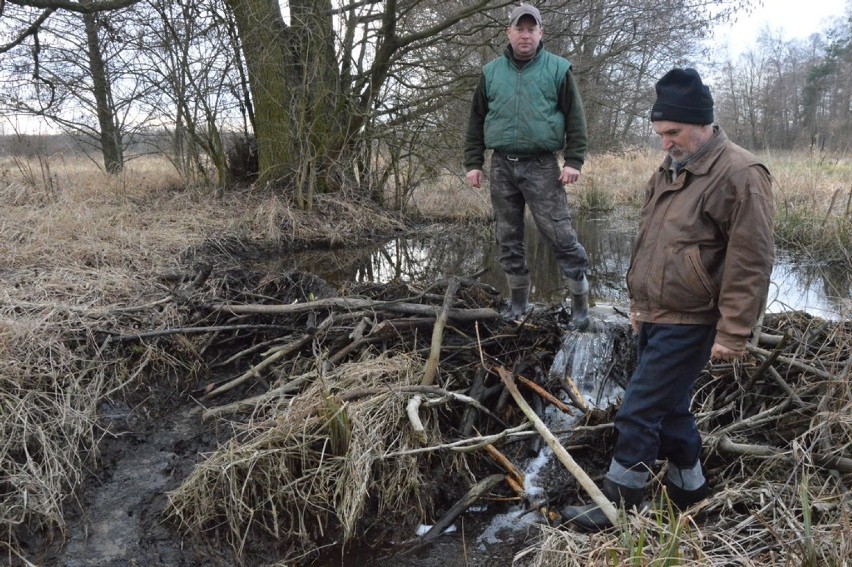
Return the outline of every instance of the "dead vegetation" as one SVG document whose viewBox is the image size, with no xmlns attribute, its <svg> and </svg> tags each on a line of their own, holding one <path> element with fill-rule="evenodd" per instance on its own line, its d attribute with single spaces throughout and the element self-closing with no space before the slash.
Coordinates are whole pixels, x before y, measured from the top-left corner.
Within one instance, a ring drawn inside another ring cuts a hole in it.
<svg viewBox="0 0 852 567">
<path fill-rule="evenodd" d="M 25 564 L 52 542 L 67 538 L 65 510 L 72 505 L 89 471 L 99 468 L 98 447 L 105 434 L 100 403 L 118 398 L 149 409 L 153 416 L 183 402 L 198 405 L 198 426 L 215 428 L 223 440 L 170 495 L 163 517 L 188 537 L 227 547 L 236 559 L 251 565 L 249 550 L 269 549 L 292 564 L 306 563 L 326 546 L 407 540 L 415 523 L 450 519 L 473 486 L 486 487 L 471 500 L 521 501 L 517 466 L 533 433 L 502 388 L 496 371 L 508 368 L 519 385 L 527 377 L 547 393 L 561 395 L 562 385 L 544 380 L 563 331 L 560 309 L 551 305 L 519 327 L 495 319 L 502 298 L 473 279 L 459 278 L 457 290 L 448 294 L 452 280 L 349 286 L 335 291 L 307 273 L 254 273 L 242 267 L 240 255 L 266 246 L 321 245 L 403 229 L 402 221 L 341 199 L 320 200 L 318 215 L 299 214 L 282 199 L 245 192 L 214 201 L 202 192 L 176 191 L 169 185 L 131 187 L 125 179 L 69 189 L 52 168 L 52 184 L 41 192 L 10 182 L 2 187 L 0 336 L 0 549 L 8 564 Z M 767 319 L 768 337 L 741 364 L 709 366 L 696 391 L 695 406 L 704 435 L 713 497 L 682 516 L 664 509 L 626 518 L 620 531 L 590 537 L 546 526 L 538 543 L 518 556 L 517 563 L 536 565 L 846 565 L 852 560 L 849 488 L 852 433 L 851 328 L 847 318 L 830 322 L 791 312 Z M 558 436 L 593 477 L 601 475 L 611 441 L 610 414 L 590 411 L 578 428 Z M 541 406 L 550 402 L 531 385 L 520 386 L 526 398 Z M 553 498 L 586 499 L 569 480 L 567 489 Z M 553 509 L 536 509 L 545 524 Z"/>
<path fill-rule="evenodd" d="M 443 455 L 455 458 L 441 470 L 461 470 L 464 488 L 483 482 L 497 469 L 507 476 L 485 499 L 525 496 L 513 461 L 518 454 L 506 443 L 526 422 L 499 385 L 499 368 L 514 368 L 515 380 L 547 372 L 560 328 L 558 312 L 545 311 L 519 327 L 501 325 L 479 305 L 493 303 L 495 298 L 472 286 L 452 301 L 450 332 L 440 340 L 440 390 L 417 389 L 428 366 L 424 358 L 435 350 L 433 322 L 447 303 L 437 289 L 385 288 L 350 290 L 350 300 L 322 300 L 300 306 L 266 304 L 215 306 L 236 315 L 303 317 L 317 309 L 313 349 L 287 353 L 297 366 L 281 357 L 262 371 L 276 377 L 246 404 L 230 402 L 223 413 L 205 402 L 207 416 L 240 422 L 233 442 L 212 455 L 171 498 L 170 511 L 187 530 L 225 532 L 239 553 L 258 528 L 270 537 L 299 544 L 290 552 L 300 556 L 323 545 L 331 525 L 342 529 L 344 540 L 362 537 L 359 521 L 408 528 L 449 504 L 427 496 L 431 484 L 448 480 L 435 474 L 433 459 Z M 763 564 L 841 565 L 852 557 L 848 487 L 852 474 L 852 399 L 849 382 L 852 327 L 846 322 L 827 322 L 799 313 L 769 316 L 762 345 L 753 347 L 745 363 L 708 366 L 695 396 L 698 419 L 705 436 L 708 474 L 715 488 L 713 497 L 681 516 L 666 507 L 624 521 L 621 532 L 587 537 L 562 529 L 545 528 L 543 544 L 518 558 L 536 565 L 643 564 L 653 561 L 754 565 Z M 608 445 L 606 428 L 600 435 L 561 433 L 561 439 L 585 464 L 606 462 L 592 457 Z M 398 316 L 428 304 L 436 315 L 425 320 Z M 464 427 L 463 412 L 470 406 L 479 417 L 474 430 Z M 602 414 L 590 412 L 586 424 L 606 424 Z M 286 344 L 266 350 L 266 359 L 287 348 Z M 547 508 L 541 510 L 543 522 L 556 519 Z M 558 394 L 560 384 L 544 384 Z"/>
<path fill-rule="evenodd" d="M 486 500 L 524 499 L 517 438 L 530 436 L 525 419 L 501 387 L 498 375 L 508 370 L 532 401 L 548 397 L 523 378 L 539 376 L 538 386 L 558 395 L 563 385 L 544 380 L 562 331 L 560 310 L 543 309 L 519 326 L 497 320 L 498 295 L 473 279 L 447 280 L 423 288 L 412 284 L 354 286 L 334 295 L 309 275 L 268 276 L 213 272 L 209 278 L 190 277 L 169 298 L 186 317 L 178 326 L 121 333 L 101 331 L 99 342 L 142 367 L 139 351 L 154 348 L 179 360 L 196 359 L 199 366 L 198 419 L 232 432 L 170 496 L 167 514 L 185 534 L 210 541 L 227 541 L 238 561 L 272 545 L 288 563 L 306 564 L 323 548 L 363 542 L 368 532 L 373 543 L 404 540 L 418 522 L 439 520 L 468 488 L 488 481 L 496 470 L 504 479 L 478 498 Z M 794 313 L 768 316 L 762 341 L 743 363 L 708 366 L 695 395 L 696 412 L 706 441 L 707 470 L 715 494 L 682 516 L 665 506 L 624 520 L 618 532 L 589 536 L 545 526 L 541 543 L 518 556 L 517 564 L 570 565 L 648 563 L 841 565 L 850 559 L 850 504 L 847 487 L 852 473 L 852 399 L 849 387 L 851 328 L 847 321 L 830 322 Z M 611 430 L 582 428 L 560 432 L 560 439 L 594 476 L 601 476 Z M 580 424 L 605 426 L 612 415 L 591 411 Z M 425 385 L 433 355 L 440 359 L 433 385 Z M 542 523 L 559 523 L 551 508 L 539 507 Z M 555 498 L 576 499 L 576 486 Z"/>
</svg>

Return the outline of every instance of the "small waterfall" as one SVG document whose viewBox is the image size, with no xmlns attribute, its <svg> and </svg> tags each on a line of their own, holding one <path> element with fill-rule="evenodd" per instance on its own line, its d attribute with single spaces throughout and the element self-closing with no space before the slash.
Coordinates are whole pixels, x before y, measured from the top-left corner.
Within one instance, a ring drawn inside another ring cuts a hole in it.
<svg viewBox="0 0 852 567">
<path fill-rule="evenodd" d="M 580 394 L 587 403 L 599 408 L 604 408 L 615 401 L 627 379 L 626 369 L 632 368 L 632 357 L 635 350 L 629 338 L 631 332 L 629 322 L 626 317 L 610 306 L 597 306 L 592 309 L 593 320 L 589 331 L 580 333 L 567 333 L 563 336 L 561 349 L 555 356 L 549 374 L 551 384 L 567 384 L 573 382 Z"/>
<path fill-rule="evenodd" d="M 557 384 L 563 384 L 569 376 L 587 405 L 604 408 L 613 403 L 622 392 L 631 371 L 635 364 L 635 348 L 629 321 L 623 314 L 611 307 L 598 305 L 591 310 L 592 324 L 588 332 L 576 333 L 567 333 L 563 336 L 560 350 L 556 355 L 547 377 L 553 392 Z M 541 478 L 555 459 L 553 452 L 546 444 L 542 444 L 541 450 L 524 465 L 526 501 L 495 517 L 477 539 L 480 548 L 504 540 L 503 530 L 522 530 L 541 521 L 536 513 L 523 513 L 530 507 L 544 504 L 547 499 Z M 542 419 L 553 432 L 570 428 L 578 418 L 567 415 L 552 406 L 547 405 Z"/>
</svg>

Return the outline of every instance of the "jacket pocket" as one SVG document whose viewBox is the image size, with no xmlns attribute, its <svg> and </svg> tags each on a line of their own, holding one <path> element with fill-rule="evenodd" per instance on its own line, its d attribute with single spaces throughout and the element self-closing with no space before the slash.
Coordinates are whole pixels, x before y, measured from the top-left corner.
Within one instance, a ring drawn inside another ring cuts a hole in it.
<svg viewBox="0 0 852 567">
<path fill-rule="evenodd" d="M 705 312 L 715 308 L 718 292 L 712 279 L 703 265 L 698 247 L 685 248 L 681 254 L 673 255 L 665 267 L 665 273 L 660 291 L 660 304 L 670 310 L 689 313 Z"/>
</svg>

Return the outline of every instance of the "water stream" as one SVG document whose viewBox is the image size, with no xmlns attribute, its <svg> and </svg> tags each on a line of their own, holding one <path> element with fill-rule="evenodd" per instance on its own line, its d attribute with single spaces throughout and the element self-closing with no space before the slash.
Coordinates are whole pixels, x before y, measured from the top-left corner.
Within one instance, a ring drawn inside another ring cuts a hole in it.
<svg viewBox="0 0 852 567">
<path fill-rule="evenodd" d="M 271 268 L 283 270 L 299 270 L 315 274 L 334 284 L 347 281 L 384 283 L 394 280 L 429 282 L 448 275 L 472 274 L 484 268 L 481 280 L 506 294 L 505 279 L 497 261 L 497 251 L 490 224 L 473 229 L 440 228 L 412 237 L 402 237 L 361 249 L 349 248 L 331 251 L 309 251 L 270 260 Z M 800 310 L 825 319 L 836 319 L 849 310 L 852 293 L 852 275 L 837 267 L 794 257 L 780 249 L 771 280 L 768 312 Z M 574 219 L 578 236 L 588 252 L 591 264 L 591 295 L 594 302 L 626 307 L 628 302 L 625 280 L 636 224 L 616 214 Z M 532 224 L 528 222 L 526 232 L 528 256 L 532 279 L 531 300 L 555 304 L 566 296 L 553 255 Z"/>
</svg>

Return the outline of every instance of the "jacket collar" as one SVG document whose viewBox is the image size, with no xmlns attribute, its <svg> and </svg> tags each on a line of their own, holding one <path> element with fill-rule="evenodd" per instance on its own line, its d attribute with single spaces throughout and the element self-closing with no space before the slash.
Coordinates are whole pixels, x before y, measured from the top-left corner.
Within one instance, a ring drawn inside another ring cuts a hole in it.
<svg viewBox="0 0 852 567">
<path fill-rule="evenodd" d="M 689 160 L 682 166 L 681 170 L 685 169 L 694 175 L 705 175 L 721 153 L 725 147 L 728 141 L 728 137 L 720 126 L 714 124 L 713 128 L 714 132 L 711 138 L 697 153 L 694 159 Z M 661 170 L 667 171 L 671 170 L 672 162 L 671 156 L 667 155 L 660 167 Z"/>
<path fill-rule="evenodd" d="M 505 56 L 514 66 L 522 68 L 537 60 L 544 49 L 544 42 L 542 39 L 539 43 L 536 53 L 532 58 L 528 60 L 520 61 L 515 58 L 511 44 L 507 45 L 504 51 Z M 520 62 L 523 65 L 519 65 Z"/>
</svg>

